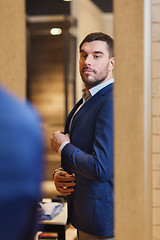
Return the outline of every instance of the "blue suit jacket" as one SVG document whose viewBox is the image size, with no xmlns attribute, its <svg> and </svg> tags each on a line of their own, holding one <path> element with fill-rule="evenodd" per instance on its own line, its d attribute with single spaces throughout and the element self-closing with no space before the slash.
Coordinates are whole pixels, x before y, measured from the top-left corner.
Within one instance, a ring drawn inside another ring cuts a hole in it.
<svg viewBox="0 0 160 240">
<path fill-rule="evenodd" d="M 75 173 L 76 181 L 75 191 L 72 193 L 69 208 L 69 220 L 75 228 L 76 228 L 87 233 L 105 236 L 113 236 L 113 84 L 110 84 L 101 90 L 84 104 L 75 115 L 72 122 L 70 134 L 71 142 L 64 147 L 61 154 L 61 162 L 62 166 L 66 171 Z"/>
<path fill-rule="evenodd" d="M 30 105 L 21 102 L 10 94 L 0 88 L 0 239 L 3 240 L 9 239 L 16 240 L 29 240 L 34 238 L 34 234 L 37 208 L 37 202 L 40 201 L 41 194 L 40 193 L 40 183 L 42 179 L 42 174 L 43 142 L 40 121 L 39 117 Z"/>
</svg>

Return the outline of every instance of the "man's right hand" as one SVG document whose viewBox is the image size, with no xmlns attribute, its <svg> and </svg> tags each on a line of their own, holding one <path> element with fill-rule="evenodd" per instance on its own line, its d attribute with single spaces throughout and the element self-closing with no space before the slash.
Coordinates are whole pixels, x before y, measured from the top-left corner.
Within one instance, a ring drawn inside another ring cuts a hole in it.
<svg viewBox="0 0 160 240">
<path fill-rule="evenodd" d="M 59 192 L 63 195 L 69 195 L 74 191 L 75 181 L 75 176 L 69 174 L 65 171 L 58 170 L 54 175 L 54 183 L 57 190 Z"/>
</svg>

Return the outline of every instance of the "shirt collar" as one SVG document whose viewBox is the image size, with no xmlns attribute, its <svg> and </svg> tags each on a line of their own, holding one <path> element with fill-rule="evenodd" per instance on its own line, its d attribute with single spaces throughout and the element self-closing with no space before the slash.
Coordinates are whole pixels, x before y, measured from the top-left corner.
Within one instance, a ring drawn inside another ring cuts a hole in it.
<svg viewBox="0 0 160 240">
<path fill-rule="evenodd" d="M 108 80 L 97 85 L 89 89 L 89 91 L 93 97 L 98 91 L 99 91 L 103 88 L 114 82 L 114 78 L 113 78 L 109 80 Z"/>
</svg>

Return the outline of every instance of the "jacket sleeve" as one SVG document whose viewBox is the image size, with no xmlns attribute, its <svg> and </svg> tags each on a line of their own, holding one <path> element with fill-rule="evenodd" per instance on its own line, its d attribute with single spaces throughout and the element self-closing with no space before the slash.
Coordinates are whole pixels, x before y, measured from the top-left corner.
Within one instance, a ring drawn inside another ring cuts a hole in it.
<svg viewBox="0 0 160 240">
<path fill-rule="evenodd" d="M 100 110 L 96 120 L 95 133 L 95 138 L 93 144 L 93 152 L 90 154 L 88 154 L 78 148 L 71 143 L 67 144 L 62 151 L 61 156 L 61 162 L 62 166 L 65 170 L 69 172 L 71 171 L 77 174 L 83 175 L 87 178 L 98 181 L 103 182 L 108 180 L 113 177 L 113 103 L 114 102 L 110 101 L 104 104 Z"/>
</svg>

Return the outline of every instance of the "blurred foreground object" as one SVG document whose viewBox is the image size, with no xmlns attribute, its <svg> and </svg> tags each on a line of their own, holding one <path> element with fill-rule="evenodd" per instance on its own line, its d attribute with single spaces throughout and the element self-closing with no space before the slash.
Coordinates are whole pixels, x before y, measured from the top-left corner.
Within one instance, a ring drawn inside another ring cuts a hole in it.
<svg viewBox="0 0 160 240">
<path fill-rule="evenodd" d="M 34 239 L 35 230 L 37 215 L 37 204 L 41 197 L 41 193 L 40 184 L 42 180 L 43 158 L 43 136 L 41 124 L 41 121 L 37 113 L 29 103 L 24 103 L 0 87 L 0 239 L 3 240 L 9 239 L 16 240 L 29 240 Z"/>
</svg>

